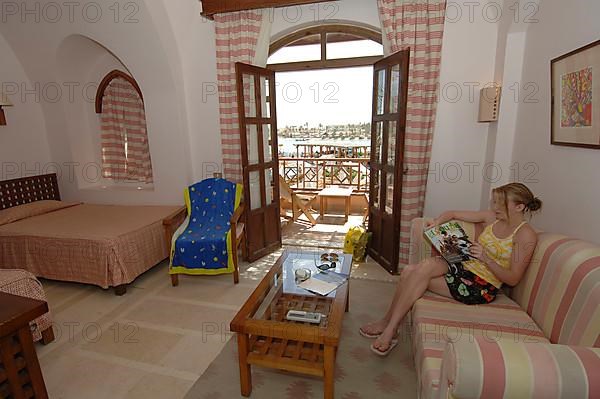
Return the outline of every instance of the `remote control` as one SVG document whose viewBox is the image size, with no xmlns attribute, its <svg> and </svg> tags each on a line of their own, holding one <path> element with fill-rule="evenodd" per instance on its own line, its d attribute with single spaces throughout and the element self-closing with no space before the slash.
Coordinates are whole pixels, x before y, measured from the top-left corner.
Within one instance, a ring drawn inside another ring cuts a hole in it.
<svg viewBox="0 0 600 399">
<path fill-rule="evenodd" d="M 302 311 L 294 310 L 289 310 L 286 316 L 286 319 L 289 320 L 302 322 L 306 322 L 318 324 L 320 323 L 323 314 L 318 313 Z"/>
</svg>

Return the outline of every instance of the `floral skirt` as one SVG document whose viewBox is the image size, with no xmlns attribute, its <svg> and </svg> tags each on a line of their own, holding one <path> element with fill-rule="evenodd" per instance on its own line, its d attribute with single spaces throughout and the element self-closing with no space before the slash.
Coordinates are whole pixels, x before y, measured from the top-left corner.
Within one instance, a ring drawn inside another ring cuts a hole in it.
<svg viewBox="0 0 600 399">
<path fill-rule="evenodd" d="M 456 300 L 465 304 L 483 304 L 492 302 L 496 297 L 498 289 L 493 285 L 470 271 L 464 269 L 462 263 L 456 264 L 449 264 L 449 271 L 444 277 L 452 297 Z"/>
</svg>

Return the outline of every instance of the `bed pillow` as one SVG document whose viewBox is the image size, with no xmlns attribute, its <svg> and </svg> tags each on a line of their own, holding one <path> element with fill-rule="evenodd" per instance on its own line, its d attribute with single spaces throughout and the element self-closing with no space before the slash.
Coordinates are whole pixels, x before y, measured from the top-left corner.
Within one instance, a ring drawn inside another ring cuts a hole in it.
<svg viewBox="0 0 600 399">
<path fill-rule="evenodd" d="M 16 206 L 6 209 L 0 211 L 0 226 L 30 217 L 39 215 L 80 204 L 81 203 L 75 203 L 52 200 L 42 200 L 26 204 Z"/>
</svg>

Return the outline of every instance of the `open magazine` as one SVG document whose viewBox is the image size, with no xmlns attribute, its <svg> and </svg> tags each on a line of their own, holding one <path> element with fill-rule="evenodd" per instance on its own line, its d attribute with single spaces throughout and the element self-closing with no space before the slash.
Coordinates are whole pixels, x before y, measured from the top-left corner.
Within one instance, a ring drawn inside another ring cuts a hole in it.
<svg viewBox="0 0 600 399">
<path fill-rule="evenodd" d="M 480 261 L 470 255 L 469 250 L 472 242 L 459 223 L 455 221 L 450 221 L 440 225 L 432 227 L 424 231 L 424 235 L 433 245 L 436 249 L 446 260 L 450 264 L 462 263 L 469 260 L 478 262 Z"/>
<path fill-rule="evenodd" d="M 315 274 L 307 280 L 299 284 L 298 286 L 307 290 L 324 296 L 329 294 L 343 284 L 348 280 L 348 276 L 332 271 L 320 271 L 319 273 Z"/>
</svg>

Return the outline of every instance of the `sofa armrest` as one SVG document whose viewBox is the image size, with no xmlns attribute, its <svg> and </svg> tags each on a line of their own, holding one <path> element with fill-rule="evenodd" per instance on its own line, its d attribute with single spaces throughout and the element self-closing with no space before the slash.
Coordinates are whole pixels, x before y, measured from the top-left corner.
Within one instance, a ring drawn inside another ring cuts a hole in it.
<svg viewBox="0 0 600 399">
<path fill-rule="evenodd" d="M 557 397 L 580 398 L 595 397 L 600 391 L 600 348 L 583 347 L 544 343 L 531 343 L 507 341 L 493 341 L 486 337 L 471 337 L 448 344 L 443 356 L 440 383 L 440 398 L 470 399 L 481 398 L 496 398 Z"/>
</svg>

